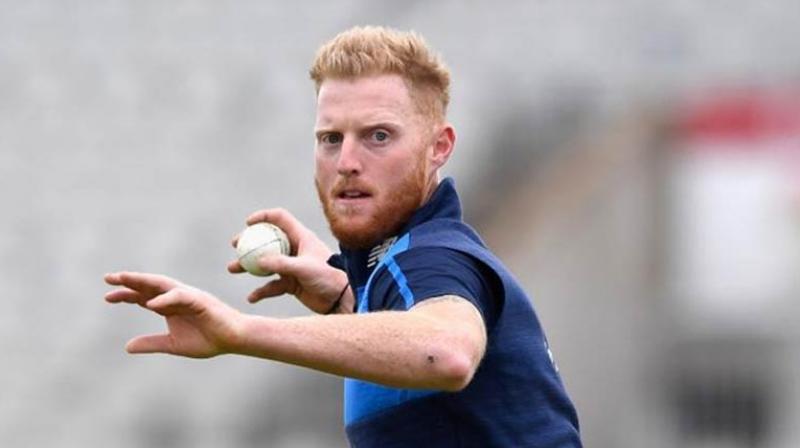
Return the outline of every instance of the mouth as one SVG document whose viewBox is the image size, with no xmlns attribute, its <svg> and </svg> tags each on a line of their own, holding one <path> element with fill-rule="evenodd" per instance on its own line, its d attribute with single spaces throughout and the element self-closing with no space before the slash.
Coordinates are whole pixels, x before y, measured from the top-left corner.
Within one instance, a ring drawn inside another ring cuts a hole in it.
<svg viewBox="0 0 800 448">
<path fill-rule="evenodd" d="M 360 187 L 346 187 L 335 190 L 333 196 L 336 202 L 343 205 L 355 205 L 366 202 L 374 196 L 368 189 Z"/>
<path fill-rule="evenodd" d="M 364 190 L 356 189 L 345 189 L 335 194 L 335 197 L 340 200 L 354 200 L 367 199 L 373 196 L 370 193 Z"/>
</svg>

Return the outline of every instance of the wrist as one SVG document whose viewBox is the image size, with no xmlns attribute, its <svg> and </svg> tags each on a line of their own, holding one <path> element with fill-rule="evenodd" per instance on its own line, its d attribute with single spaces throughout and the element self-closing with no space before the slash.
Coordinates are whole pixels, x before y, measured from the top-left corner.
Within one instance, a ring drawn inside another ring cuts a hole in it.
<svg viewBox="0 0 800 448">
<path fill-rule="evenodd" d="M 256 348 L 260 345 L 257 340 L 259 335 L 269 323 L 270 318 L 264 316 L 245 314 L 240 314 L 234 337 L 229 347 L 229 353 L 244 355 L 258 356 Z"/>
<path fill-rule="evenodd" d="M 225 339 L 221 352 L 227 354 L 237 354 L 241 353 L 241 348 L 245 340 L 247 332 L 247 321 L 250 316 L 246 314 L 237 311 L 236 316 L 233 320 L 230 333 Z"/>
<path fill-rule="evenodd" d="M 345 296 L 350 288 L 349 280 L 347 281 L 339 294 L 330 307 L 328 311 L 323 314 L 329 315 L 332 314 L 338 314 L 342 313 L 342 306 L 343 300 Z"/>
</svg>

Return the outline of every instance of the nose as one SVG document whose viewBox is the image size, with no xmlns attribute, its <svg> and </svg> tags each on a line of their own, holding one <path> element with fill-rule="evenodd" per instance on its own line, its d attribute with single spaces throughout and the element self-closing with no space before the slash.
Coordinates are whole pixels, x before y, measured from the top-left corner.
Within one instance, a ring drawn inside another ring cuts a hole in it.
<svg viewBox="0 0 800 448">
<path fill-rule="evenodd" d="M 351 138 L 348 136 L 344 136 L 340 149 L 337 162 L 337 173 L 343 176 L 352 176 L 361 173 L 363 167 L 362 166 L 360 156 L 360 148 L 356 139 Z"/>
</svg>

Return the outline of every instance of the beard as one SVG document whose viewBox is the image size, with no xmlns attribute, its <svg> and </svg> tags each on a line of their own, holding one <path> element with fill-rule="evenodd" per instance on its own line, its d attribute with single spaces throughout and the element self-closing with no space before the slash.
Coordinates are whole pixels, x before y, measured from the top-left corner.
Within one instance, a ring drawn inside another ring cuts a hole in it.
<svg viewBox="0 0 800 448">
<path fill-rule="evenodd" d="M 426 160 L 424 156 L 420 156 L 415 165 L 398 184 L 385 191 L 379 196 L 371 197 L 375 202 L 369 215 L 357 222 L 349 217 L 355 214 L 354 210 L 337 210 L 334 205 L 335 196 L 333 192 L 338 191 L 349 183 L 359 183 L 341 176 L 330 191 L 326 192 L 322 191 L 319 181 L 315 178 L 316 189 L 331 231 L 342 246 L 349 249 L 367 249 L 386 238 L 396 234 L 409 220 L 413 214 L 422 204 L 426 198 L 427 172 Z"/>
</svg>

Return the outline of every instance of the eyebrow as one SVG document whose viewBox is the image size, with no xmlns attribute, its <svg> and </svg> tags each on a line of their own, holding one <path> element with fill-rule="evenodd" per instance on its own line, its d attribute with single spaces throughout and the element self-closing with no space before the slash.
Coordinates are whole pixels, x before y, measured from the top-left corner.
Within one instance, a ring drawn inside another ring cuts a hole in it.
<svg viewBox="0 0 800 448">
<path fill-rule="evenodd" d="M 403 126 L 399 122 L 391 120 L 380 120 L 373 122 L 369 122 L 362 127 L 365 128 L 376 128 L 383 127 L 400 128 Z"/>
</svg>

